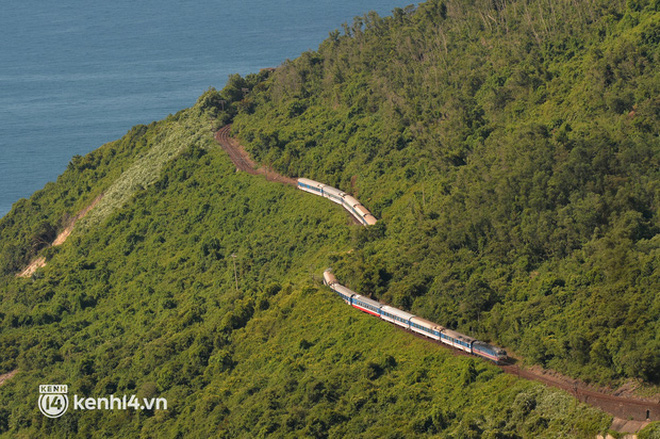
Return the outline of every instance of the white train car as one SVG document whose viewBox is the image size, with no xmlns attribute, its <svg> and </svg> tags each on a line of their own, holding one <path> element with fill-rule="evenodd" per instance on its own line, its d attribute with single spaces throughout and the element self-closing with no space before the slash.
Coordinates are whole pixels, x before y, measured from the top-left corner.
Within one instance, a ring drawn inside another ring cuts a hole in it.
<svg viewBox="0 0 660 439">
<path fill-rule="evenodd" d="M 377 220 L 374 215 L 373 215 L 362 205 L 360 205 L 355 207 L 358 212 L 362 214 L 363 222 L 366 226 L 368 226 L 373 225 L 377 223 Z"/>
<path fill-rule="evenodd" d="M 343 205 L 345 209 L 349 211 L 360 223 L 366 226 L 375 224 L 377 221 L 375 217 L 355 198 L 349 195 L 344 194 L 343 199 Z"/>
<path fill-rule="evenodd" d="M 324 197 L 325 197 L 337 204 L 343 205 L 343 198 L 346 194 L 340 190 L 336 188 L 329 186 L 325 186 L 324 189 Z"/>
<path fill-rule="evenodd" d="M 381 319 L 385 320 L 408 329 L 410 328 L 410 320 L 415 316 L 411 314 L 393 307 L 387 306 L 382 306 L 380 315 Z"/>
<path fill-rule="evenodd" d="M 351 298 L 350 304 L 354 307 L 360 310 L 373 315 L 380 317 L 380 310 L 383 305 L 379 302 L 357 294 Z"/>
<path fill-rule="evenodd" d="M 324 192 L 325 185 L 319 182 L 312 180 L 304 178 L 299 178 L 297 181 L 297 188 L 306 192 L 308 192 L 316 195 L 323 196 Z"/>
<path fill-rule="evenodd" d="M 445 328 L 435 323 L 422 318 L 417 316 L 410 319 L 410 329 L 415 332 L 436 340 L 440 340 L 440 334 Z"/>
<path fill-rule="evenodd" d="M 298 178 L 297 183 L 298 189 L 329 199 L 333 202 L 341 205 L 364 226 L 375 225 L 377 220 L 357 199 L 349 195 L 334 187 L 306 178 Z"/>
<path fill-rule="evenodd" d="M 440 340 L 444 343 L 469 353 L 472 353 L 472 343 L 477 340 L 460 333 L 453 331 L 449 329 L 444 329 L 440 335 Z"/>
<path fill-rule="evenodd" d="M 359 201 L 355 198 L 346 194 L 343 196 L 343 200 L 342 204 L 347 211 L 362 223 L 364 223 L 363 219 L 359 212 L 356 210 L 354 206 L 359 205 Z"/>
</svg>

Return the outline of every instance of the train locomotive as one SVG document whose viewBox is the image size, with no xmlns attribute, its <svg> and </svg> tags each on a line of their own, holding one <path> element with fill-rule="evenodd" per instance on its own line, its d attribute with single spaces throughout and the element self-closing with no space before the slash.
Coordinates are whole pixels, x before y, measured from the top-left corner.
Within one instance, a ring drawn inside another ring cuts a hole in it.
<svg viewBox="0 0 660 439">
<path fill-rule="evenodd" d="M 328 268 L 323 275 L 323 283 L 329 287 L 336 293 L 348 304 L 364 312 L 371 314 L 389 322 L 443 343 L 468 353 L 481 357 L 499 364 L 507 362 L 508 357 L 505 350 L 449 329 L 435 323 L 401 310 L 381 303 L 375 300 L 362 296 L 338 283 L 333 273 Z"/>
<path fill-rule="evenodd" d="M 300 177 L 297 181 L 297 188 L 306 192 L 327 198 L 331 201 L 340 205 L 343 207 L 364 226 L 368 226 L 376 224 L 377 220 L 357 199 L 349 195 L 334 187 L 312 180 Z"/>
</svg>

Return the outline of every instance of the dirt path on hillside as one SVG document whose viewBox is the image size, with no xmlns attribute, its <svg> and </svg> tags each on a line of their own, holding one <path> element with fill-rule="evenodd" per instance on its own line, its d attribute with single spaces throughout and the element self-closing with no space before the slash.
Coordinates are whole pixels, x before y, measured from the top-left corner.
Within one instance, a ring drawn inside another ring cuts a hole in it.
<svg viewBox="0 0 660 439">
<path fill-rule="evenodd" d="M 82 210 L 71 219 L 68 224 L 56 237 L 50 246 L 58 246 L 64 243 L 71 234 L 77 221 L 81 219 L 100 202 L 103 196 L 103 193 L 95 198 L 91 204 Z M 30 277 L 40 268 L 46 266 L 46 261 L 45 257 L 41 256 L 35 258 L 24 270 L 17 275 L 17 277 Z"/>
<path fill-rule="evenodd" d="M 259 167 L 249 156 L 243 147 L 234 139 L 230 136 L 231 125 L 225 126 L 215 133 L 215 139 L 229 156 L 232 161 L 239 170 L 255 175 L 264 175 L 267 180 L 289 185 L 296 186 L 296 180 L 279 174 L 271 169 L 263 167 Z"/>
<path fill-rule="evenodd" d="M 17 374 L 18 370 L 16 370 L 18 369 L 14 370 L 5 374 L 0 375 L 0 386 L 1 386 L 7 381 Z"/>
</svg>

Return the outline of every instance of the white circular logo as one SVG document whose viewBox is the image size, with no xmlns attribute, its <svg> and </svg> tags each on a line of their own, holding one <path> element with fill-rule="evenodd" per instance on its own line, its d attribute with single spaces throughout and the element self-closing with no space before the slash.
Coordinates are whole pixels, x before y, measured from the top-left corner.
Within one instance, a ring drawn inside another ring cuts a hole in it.
<svg viewBox="0 0 660 439">
<path fill-rule="evenodd" d="M 40 385 L 40 394 L 38 402 L 39 408 L 43 415 L 50 418 L 57 418 L 63 415 L 67 411 L 69 403 L 67 392 L 67 385 Z"/>
</svg>

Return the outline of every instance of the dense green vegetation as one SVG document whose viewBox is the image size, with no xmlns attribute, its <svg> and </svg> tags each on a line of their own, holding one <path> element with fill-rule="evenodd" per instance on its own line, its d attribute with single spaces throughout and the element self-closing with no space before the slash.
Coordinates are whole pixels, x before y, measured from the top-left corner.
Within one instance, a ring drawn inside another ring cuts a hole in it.
<svg viewBox="0 0 660 439">
<path fill-rule="evenodd" d="M 8 214 L 0 219 L 0 274 L 14 274 L 26 266 L 30 260 L 51 243 L 59 232 L 71 223 L 76 214 L 89 205 L 98 195 L 104 195 L 99 204 L 78 228 L 97 225 L 115 210 L 123 205 L 135 192 L 148 186 L 158 179 L 162 168 L 165 163 L 178 155 L 189 145 L 202 142 L 202 137 L 207 135 L 209 128 L 216 129 L 230 119 L 238 110 L 244 89 L 250 90 L 264 79 L 264 75 L 253 74 L 244 79 L 234 74 L 220 94 L 212 89 L 201 97 L 194 109 L 182 111 L 161 121 L 133 127 L 122 139 L 106 144 L 84 157 L 78 156 L 73 157 L 66 170 L 54 183 L 49 183 L 28 200 L 20 199 Z M 50 257 L 52 252 L 46 252 L 46 256 Z"/>
<path fill-rule="evenodd" d="M 0 387 L 0 436 L 247 437 L 372 437 L 523 438 L 592 437 L 609 426 L 610 418 L 561 392 L 505 375 L 485 361 L 459 356 L 346 306 L 319 282 L 322 270 L 331 264 L 340 279 L 354 289 L 520 353 L 527 360 L 592 380 L 609 381 L 634 377 L 656 384 L 660 378 L 658 235 L 660 72 L 657 59 L 660 28 L 658 2 L 447 1 L 394 10 L 392 18 L 367 14 L 329 37 L 319 48 L 281 66 L 273 73 L 231 77 L 223 91 L 208 90 L 194 107 L 151 125 L 134 127 L 125 137 L 83 157 L 75 157 L 61 177 L 28 200 L 20 200 L 0 223 L 0 373 L 18 369 L 18 374 Z M 381 220 L 371 229 L 351 225 L 346 213 L 326 200 L 238 172 L 212 139 L 212 131 L 231 121 L 255 158 L 289 175 L 315 178 L 356 194 Z M 68 412 L 58 420 L 47 419 L 37 410 L 38 384 L 67 383 L 71 394 L 96 397 L 112 394 L 167 397 L 167 411 Z M 68 220 L 103 192 L 104 198 L 61 247 L 44 249 Z M 48 257 L 48 265 L 27 280 L 13 276 L 37 253 Z"/>
<path fill-rule="evenodd" d="M 0 220 L 0 274 L 13 274 L 21 269 L 41 250 L 49 245 L 54 239 L 57 233 L 68 225 L 73 217 L 109 186 L 135 158 L 149 147 L 149 138 L 144 134 L 148 131 L 154 136 L 157 131 L 154 125 L 150 131 L 147 126 L 136 126 L 121 140 L 107 144 L 84 157 L 77 156 L 72 159 L 66 171 L 58 179 L 56 183 L 49 183 L 41 190 L 36 192 L 29 200 L 23 199 L 19 200 L 8 214 Z"/>
<path fill-rule="evenodd" d="M 332 261 L 337 273 L 355 289 L 473 335 L 500 343 L 530 361 L 582 378 L 604 382 L 630 377 L 660 383 L 660 157 L 660 7 L 658 1 L 432 1 L 398 10 L 384 19 L 371 12 L 334 33 L 316 50 L 282 65 L 268 81 L 249 95 L 233 126 L 254 157 L 289 175 L 313 178 L 353 192 L 382 220 L 375 229 L 361 234 L 359 250 Z"/>
<path fill-rule="evenodd" d="M 447 350 L 414 337 L 343 304 L 318 279 L 330 256 L 344 254 L 356 245 L 361 236 L 342 210 L 322 199 L 245 174 L 238 174 L 223 152 L 212 144 L 210 130 L 164 167 L 154 184 L 139 190 L 100 225 L 73 236 L 52 257 L 49 264 L 30 280 L 4 277 L 0 325 L 0 348 L 3 353 L 0 372 L 19 368 L 19 374 L 0 388 L 0 432 L 9 437 L 114 435 L 128 437 L 264 437 L 270 435 L 297 437 L 412 437 L 439 434 L 446 437 L 556 437 L 562 435 L 588 437 L 608 426 L 609 417 L 574 401 L 568 395 L 508 376 L 484 362 L 453 355 Z M 37 383 L 67 382 L 72 393 L 88 396 L 133 394 L 168 398 L 168 411 L 124 412 L 69 412 L 56 421 L 43 417 L 36 408 Z M 239 291 L 235 290 L 232 254 L 236 254 Z"/>
</svg>

